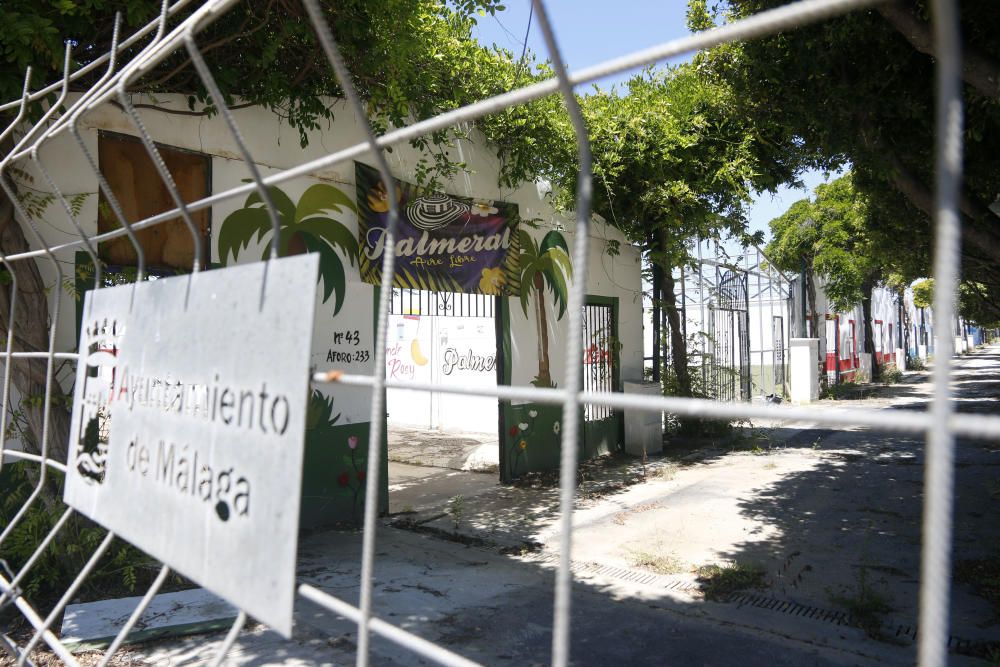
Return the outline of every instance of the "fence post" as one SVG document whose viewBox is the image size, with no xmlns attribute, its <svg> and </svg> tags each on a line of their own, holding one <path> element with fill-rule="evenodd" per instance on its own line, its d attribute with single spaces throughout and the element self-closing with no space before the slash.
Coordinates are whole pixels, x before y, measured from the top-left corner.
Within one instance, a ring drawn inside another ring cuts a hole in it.
<svg viewBox="0 0 1000 667">
<path fill-rule="evenodd" d="M 810 403 L 819 399 L 819 371 L 815 360 L 818 353 L 819 343 L 819 338 L 790 338 L 790 387 L 791 401 L 796 404 Z"/>
</svg>

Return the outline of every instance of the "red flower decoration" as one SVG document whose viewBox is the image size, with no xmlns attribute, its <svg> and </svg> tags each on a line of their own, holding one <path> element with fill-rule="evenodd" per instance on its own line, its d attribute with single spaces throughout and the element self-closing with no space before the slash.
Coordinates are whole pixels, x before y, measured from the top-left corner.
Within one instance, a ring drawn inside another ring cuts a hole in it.
<svg viewBox="0 0 1000 667">
<path fill-rule="evenodd" d="M 365 473 L 363 470 L 359 470 L 356 475 L 359 482 L 363 482 L 365 478 Z"/>
<path fill-rule="evenodd" d="M 519 429 L 516 425 L 511 427 L 510 432 L 511 437 L 515 437 L 519 434 Z"/>
<path fill-rule="evenodd" d="M 350 475 L 346 472 L 342 472 L 339 476 L 338 481 L 341 487 L 346 487 L 350 484 Z"/>
</svg>

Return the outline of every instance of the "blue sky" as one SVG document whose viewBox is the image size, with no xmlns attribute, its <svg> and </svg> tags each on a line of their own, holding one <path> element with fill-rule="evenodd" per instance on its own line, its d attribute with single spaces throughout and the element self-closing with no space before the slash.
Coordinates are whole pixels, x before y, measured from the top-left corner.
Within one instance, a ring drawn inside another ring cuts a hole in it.
<svg viewBox="0 0 1000 667">
<path fill-rule="evenodd" d="M 571 71 L 689 34 L 685 22 L 686 0 L 620 0 L 614 3 L 603 0 L 549 0 L 546 6 L 565 60 Z M 495 44 L 520 54 L 528 22 L 531 0 L 507 0 L 506 10 L 495 17 L 481 17 L 475 36 L 484 44 Z M 765 193 L 758 196 L 749 214 L 751 230 L 767 230 L 768 222 L 781 214 L 794 202 L 808 196 L 812 188 L 823 181 L 822 173 L 814 172 L 803 175 L 802 179 L 807 189 L 781 188 L 775 196 Z M 527 42 L 528 48 L 543 59 L 548 56 L 537 21 L 533 19 Z M 599 82 L 603 88 L 626 81 L 631 73 Z M 687 59 L 683 58 L 670 62 L 680 62 Z"/>
</svg>

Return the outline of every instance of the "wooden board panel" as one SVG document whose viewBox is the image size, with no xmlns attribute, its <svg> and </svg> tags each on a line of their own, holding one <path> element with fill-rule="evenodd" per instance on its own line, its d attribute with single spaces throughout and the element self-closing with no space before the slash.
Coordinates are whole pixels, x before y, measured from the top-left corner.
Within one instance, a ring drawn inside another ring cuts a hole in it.
<svg viewBox="0 0 1000 667">
<path fill-rule="evenodd" d="M 175 207 L 173 200 L 143 145 L 132 137 L 102 133 L 99 137 L 99 165 L 128 221 L 135 222 Z M 178 268 L 190 268 L 194 258 L 194 244 L 189 231 L 183 220 L 179 217 L 149 229 L 137 231 L 137 236 L 142 246 L 148 267 L 164 266 Z M 208 176 L 211 159 L 206 155 L 157 145 L 184 201 L 191 202 L 209 195 Z M 134 266 L 137 262 L 136 252 L 128 238 L 123 237 L 100 244 L 99 251 L 102 260 L 111 265 Z M 98 230 L 102 233 L 121 227 L 102 191 L 99 198 Z M 203 264 L 207 261 L 210 224 L 210 209 L 190 214 L 202 234 Z"/>
</svg>

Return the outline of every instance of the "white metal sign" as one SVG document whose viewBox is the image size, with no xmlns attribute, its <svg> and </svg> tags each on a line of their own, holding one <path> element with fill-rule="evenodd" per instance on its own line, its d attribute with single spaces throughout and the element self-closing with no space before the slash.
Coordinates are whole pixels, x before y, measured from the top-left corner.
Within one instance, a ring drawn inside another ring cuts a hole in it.
<svg viewBox="0 0 1000 667">
<path fill-rule="evenodd" d="M 93 291 L 86 293 L 64 502 L 288 637 L 291 633 L 303 446 L 319 255 L 312 254 Z"/>
</svg>

